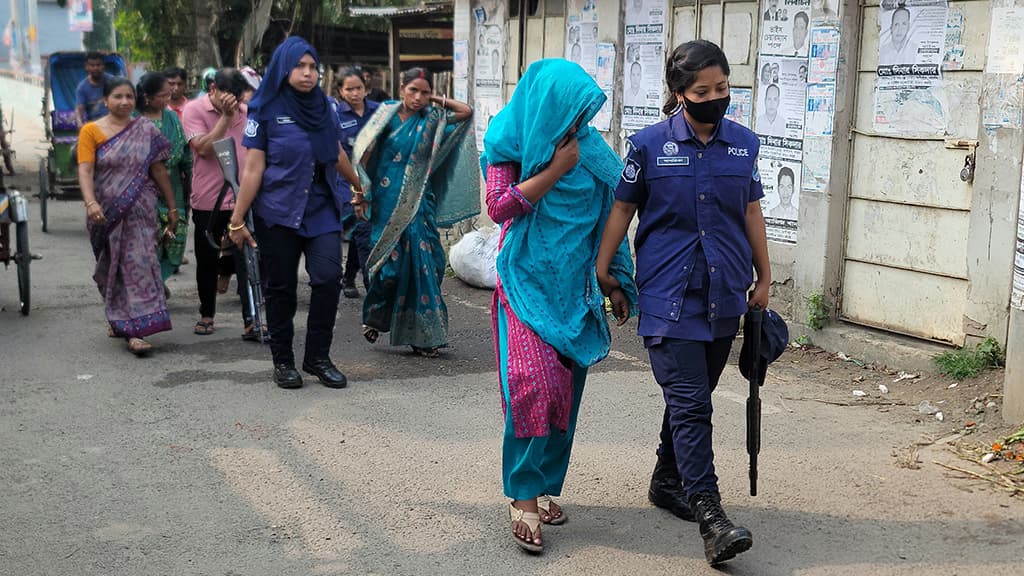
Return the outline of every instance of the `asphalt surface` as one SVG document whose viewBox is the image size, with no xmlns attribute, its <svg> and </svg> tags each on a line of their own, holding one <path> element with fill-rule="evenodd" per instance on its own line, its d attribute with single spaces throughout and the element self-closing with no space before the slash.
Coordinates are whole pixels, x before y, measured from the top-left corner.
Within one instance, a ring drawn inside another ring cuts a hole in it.
<svg viewBox="0 0 1024 576">
<path fill-rule="evenodd" d="M 922 449 L 920 470 L 898 468 L 892 453 L 936 429 L 912 425 L 879 411 L 780 398 L 814 398 L 824 391 L 815 374 L 766 388 L 759 496 L 748 496 L 743 421 L 746 384 L 731 364 L 715 397 L 715 443 L 724 504 L 733 520 L 753 530 L 755 547 L 717 571 L 706 566 L 697 529 L 646 503 L 646 487 L 653 462 L 663 403 L 632 325 L 616 330 L 612 356 L 592 371 L 583 402 L 575 450 L 561 502 L 570 518 L 565 526 L 544 528 L 546 554 L 526 557 L 511 541 L 500 479 L 501 413 L 487 310 L 491 293 L 446 280 L 452 339 L 441 359 L 430 360 L 360 338 L 358 301 L 342 300 L 333 349 L 334 359 L 353 381 L 346 390 L 332 390 L 310 382 L 298 391 L 274 388 L 268 350 L 242 340 L 237 298 L 221 296 L 215 335 L 192 335 L 197 310 L 192 263 L 169 281 L 174 331 L 152 337 L 157 352 L 145 360 L 130 356 L 121 340 L 108 339 L 79 201 L 52 203 L 49 235 L 33 221 L 31 242 L 43 259 L 32 263 L 34 309 L 28 318 L 18 316 L 15 270 L 0 272 L 0 575 L 32 576 L 381 574 L 388 575 L 742 574 L 747 575 L 1020 575 L 1020 543 L 1024 537 L 1024 505 L 982 485 L 948 478 L 931 461 L 945 457 L 940 444 Z M 300 292 L 299 335 L 303 334 L 308 288 Z M 36 178 L 28 174 L 15 182 L 29 188 Z"/>
</svg>

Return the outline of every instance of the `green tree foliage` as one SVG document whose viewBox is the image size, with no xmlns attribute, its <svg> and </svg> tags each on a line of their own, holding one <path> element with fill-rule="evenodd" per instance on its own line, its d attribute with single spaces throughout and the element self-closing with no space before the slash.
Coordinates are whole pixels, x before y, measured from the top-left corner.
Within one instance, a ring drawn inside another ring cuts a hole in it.
<svg viewBox="0 0 1024 576">
<path fill-rule="evenodd" d="M 253 0 L 117 0 L 117 36 L 119 48 L 131 60 L 149 62 L 151 68 L 158 69 L 181 63 L 198 68 L 213 65 L 236 65 L 235 56 L 244 28 L 253 8 Z M 326 25 L 381 31 L 387 30 L 388 20 L 381 18 L 354 18 L 347 13 L 350 0 L 274 0 L 271 20 L 279 25 L 286 21 L 288 33 L 312 36 L 313 26 Z M 197 49 L 197 33 L 201 35 L 207 26 L 212 26 L 214 39 L 222 62 L 213 62 L 208 50 Z M 374 5 L 397 6 L 417 4 L 419 0 L 380 0 Z M 108 49 L 111 44 L 109 38 L 110 21 L 108 16 L 104 27 L 108 30 L 106 40 L 96 39 L 98 48 Z M 98 9 L 94 8 L 98 31 L 100 27 Z M 116 0 L 97 0 L 96 6 Z"/>
</svg>

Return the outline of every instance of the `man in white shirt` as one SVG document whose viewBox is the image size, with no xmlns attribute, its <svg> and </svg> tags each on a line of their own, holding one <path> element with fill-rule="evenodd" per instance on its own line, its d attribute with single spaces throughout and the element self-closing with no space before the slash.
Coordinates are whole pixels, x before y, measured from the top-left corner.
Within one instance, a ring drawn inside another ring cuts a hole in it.
<svg viewBox="0 0 1024 576">
<path fill-rule="evenodd" d="M 770 84 L 765 90 L 765 96 L 762 103 L 763 107 L 757 119 L 755 132 L 760 135 L 769 136 L 786 137 L 786 131 L 785 120 L 779 112 L 781 101 L 781 90 L 777 84 Z"/>
<path fill-rule="evenodd" d="M 888 41 L 880 45 L 879 52 L 879 65 L 912 64 L 916 62 L 917 45 L 912 42 L 910 37 L 911 19 L 911 12 L 906 7 L 898 7 L 892 14 Z"/>
</svg>

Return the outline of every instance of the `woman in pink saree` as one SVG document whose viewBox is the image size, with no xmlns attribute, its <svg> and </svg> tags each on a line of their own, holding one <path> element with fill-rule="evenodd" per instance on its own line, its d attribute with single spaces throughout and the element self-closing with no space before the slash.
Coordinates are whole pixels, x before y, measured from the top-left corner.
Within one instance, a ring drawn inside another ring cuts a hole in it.
<svg viewBox="0 0 1024 576">
<path fill-rule="evenodd" d="M 170 212 L 168 227 L 159 231 L 161 242 L 171 239 L 178 220 L 174 196 L 164 162 L 169 154 L 170 143 L 153 124 L 144 118 L 132 118 L 136 96 L 132 84 L 126 78 L 117 78 L 107 83 L 104 96 L 109 114 L 82 127 L 79 137 L 78 152 L 80 185 L 87 214 L 87 226 L 93 251 L 97 262 L 93 277 L 104 300 L 109 336 L 126 339 L 129 351 L 137 355 L 149 353 L 153 346 L 143 338 L 171 328 L 157 254 L 157 192 L 162 193 Z"/>
</svg>

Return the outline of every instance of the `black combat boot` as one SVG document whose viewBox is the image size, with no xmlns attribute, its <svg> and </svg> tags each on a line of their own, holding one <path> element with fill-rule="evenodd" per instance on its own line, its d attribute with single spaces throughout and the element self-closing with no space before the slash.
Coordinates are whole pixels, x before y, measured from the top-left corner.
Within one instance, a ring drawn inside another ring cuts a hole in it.
<svg viewBox="0 0 1024 576">
<path fill-rule="evenodd" d="M 752 535 L 746 528 L 735 526 L 727 517 L 721 506 L 719 495 L 705 492 L 696 494 L 690 499 L 690 507 L 694 512 L 699 523 L 700 533 L 704 541 L 706 559 L 712 566 L 728 560 L 749 549 L 752 545 Z"/>
<path fill-rule="evenodd" d="M 674 463 L 665 463 L 660 454 L 649 484 L 648 500 L 657 507 L 667 509 L 676 516 L 686 521 L 694 522 L 695 518 L 687 501 L 685 493 L 682 487 L 681 479 Z"/>
</svg>

